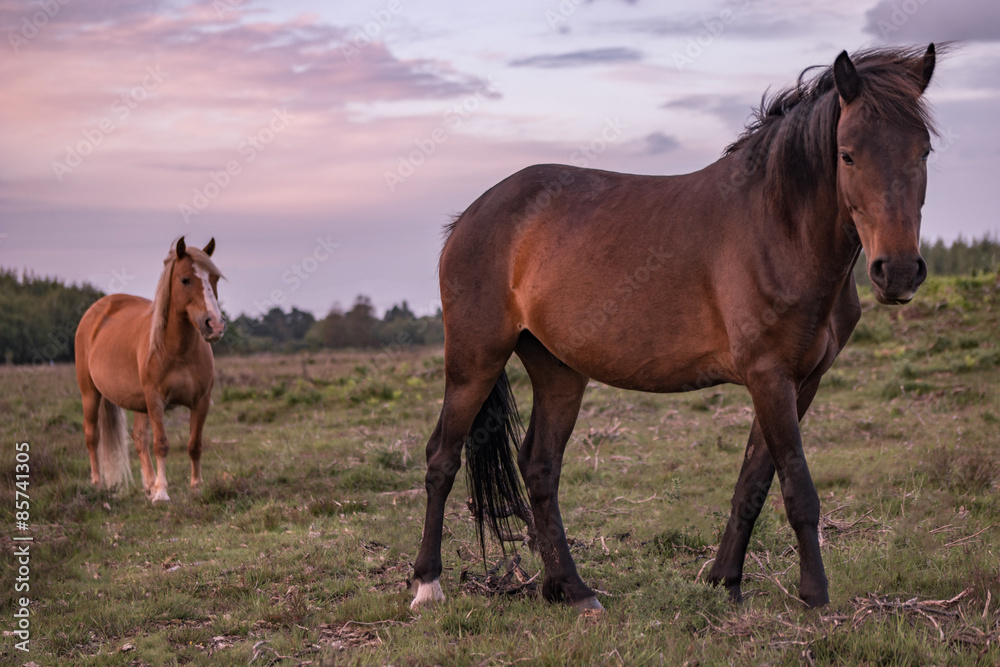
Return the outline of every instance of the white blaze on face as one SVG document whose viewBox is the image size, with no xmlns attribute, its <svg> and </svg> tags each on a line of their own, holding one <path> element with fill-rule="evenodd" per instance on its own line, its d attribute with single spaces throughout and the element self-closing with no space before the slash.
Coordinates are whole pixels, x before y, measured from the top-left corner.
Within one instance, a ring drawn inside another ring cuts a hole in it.
<svg viewBox="0 0 1000 667">
<path fill-rule="evenodd" d="M 201 282 L 203 288 L 205 305 L 213 322 L 222 323 L 222 313 L 214 292 L 212 288 L 209 274 L 207 270 L 200 266 L 194 265 L 194 270 L 195 274 Z"/>
</svg>

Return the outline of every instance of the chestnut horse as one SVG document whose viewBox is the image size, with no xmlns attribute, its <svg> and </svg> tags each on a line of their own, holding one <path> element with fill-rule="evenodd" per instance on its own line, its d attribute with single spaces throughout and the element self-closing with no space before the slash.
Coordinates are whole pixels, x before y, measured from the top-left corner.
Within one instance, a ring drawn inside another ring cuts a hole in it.
<svg viewBox="0 0 1000 667">
<path fill-rule="evenodd" d="M 533 410 L 516 462 L 527 489 L 536 542 L 544 564 L 543 596 L 584 610 L 602 607 L 578 574 L 563 529 L 557 497 L 563 451 L 573 430 L 589 378 L 620 388 L 652 392 L 680 392 L 728 382 L 747 387 L 755 413 L 727 524 L 709 578 L 739 600 L 743 565 L 750 533 L 777 471 L 788 520 L 796 536 L 800 563 L 799 597 L 810 607 L 828 603 L 828 588 L 818 537 L 820 502 L 804 457 L 799 422 L 812 401 L 822 377 L 847 342 L 861 314 L 852 270 L 863 248 L 876 300 L 889 305 L 909 302 L 927 274 L 918 246 L 932 125 L 922 96 L 935 66 L 935 46 L 926 49 L 883 49 L 839 55 L 833 64 L 763 102 L 755 120 L 718 161 L 695 173 L 669 177 L 639 176 L 557 165 L 533 166 L 514 174 L 483 194 L 452 224 L 439 261 L 445 331 L 445 395 L 439 420 L 427 445 L 427 507 L 421 546 L 414 567 L 415 607 L 444 598 L 440 583 L 443 515 L 465 446 L 474 509 L 481 535 L 485 521 L 499 538 L 511 513 L 527 517 L 511 452 L 520 428 L 504 369 L 511 354 L 518 354 L 532 382 Z"/>
<path fill-rule="evenodd" d="M 217 299 L 217 283 L 222 274 L 210 258 L 216 245 L 213 237 L 203 250 L 187 247 L 182 236 L 167 256 L 153 302 L 138 296 L 115 294 L 101 298 L 85 312 L 78 327 L 75 340 L 77 378 L 83 401 L 85 438 L 90 457 L 92 483 L 109 487 L 131 482 L 125 410 L 134 411 L 133 437 L 141 464 L 144 489 L 152 502 L 168 501 L 165 459 L 169 448 L 164 423 L 164 411 L 177 405 L 190 408 L 190 434 L 188 449 L 191 461 L 191 488 L 201 484 L 200 460 L 203 428 L 208 413 L 214 378 L 214 359 L 210 343 L 220 340 L 226 327 Z M 152 424 L 156 468 L 155 474 L 148 449 L 148 424 Z"/>
</svg>

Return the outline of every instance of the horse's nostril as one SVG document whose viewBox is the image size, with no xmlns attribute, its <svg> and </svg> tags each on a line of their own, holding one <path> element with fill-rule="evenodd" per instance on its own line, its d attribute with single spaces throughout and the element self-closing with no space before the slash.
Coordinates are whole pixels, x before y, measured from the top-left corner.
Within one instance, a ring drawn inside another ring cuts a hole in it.
<svg viewBox="0 0 1000 667">
<path fill-rule="evenodd" d="M 884 259 L 879 258 L 872 261 L 869 272 L 871 280 L 880 286 L 884 284 L 886 279 L 885 268 L 886 263 Z"/>
<path fill-rule="evenodd" d="M 914 288 L 918 287 L 925 281 L 928 272 L 926 263 L 921 256 L 917 258 L 917 270 L 914 282 Z"/>
</svg>

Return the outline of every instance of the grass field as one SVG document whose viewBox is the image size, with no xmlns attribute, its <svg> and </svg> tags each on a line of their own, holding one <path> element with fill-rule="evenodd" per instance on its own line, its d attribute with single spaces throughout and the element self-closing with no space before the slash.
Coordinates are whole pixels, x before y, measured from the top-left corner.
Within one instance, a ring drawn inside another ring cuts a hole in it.
<svg viewBox="0 0 1000 667">
<path fill-rule="evenodd" d="M 419 544 L 423 515 L 423 447 L 439 412 L 443 386 L 440 348 L 220 359 L 203 463 L 204 489 L 187 488 L 186 409 L 169 413 L 171 503 L 152 507 L 138 488 L 116 494 L 91 488 L 73 367 L 0 368 L 0 404 L 3 540 L 0 662 L 81 665 L 239 664 L 244 665 L 436 664 L 781 665 L 992 665 L 1000 663 L 1000 290 L 992 274 L 979 279 L 931 279 L 913 304 L 900 310 L 876 306 L 869 296 L 856 336 L 826 378 L 802 429 L 805 448 L 822 502 L 822 541 L 832 601 L 824 610 L 806 611 L 795 597 L 799 562 L 775 487 L 750 542 L 742 606 L 701 581 L 725 523 L 752 413 L 745 389 L 727 386 L 681 395 L 644 395 L 592 384 L 566 455 L 561 498 L 569 539 L 583 578 L 599 590 L 605 614 L 585 617 L 536 597 L 540 558 L 522 548 L 504 560 L 496 544 L 488 554 L 492 574 L 485 572 L 461 482 L 451 496 L 445 529 L 443 585 L 448 602 L 414 615 L 406 582 Z M 30 442 L 30 530 L 15 530 L 15 450 L 17 442 Z M 16 650 L 15 598 L 30 596 L 30 653 Z M 20 566 L 9 555 L 31 534 L 29 593 L 15 593 Z M 531 410 L 530 384 L 515 359 L 508 367 L 525 421 Z"/>
</svg>

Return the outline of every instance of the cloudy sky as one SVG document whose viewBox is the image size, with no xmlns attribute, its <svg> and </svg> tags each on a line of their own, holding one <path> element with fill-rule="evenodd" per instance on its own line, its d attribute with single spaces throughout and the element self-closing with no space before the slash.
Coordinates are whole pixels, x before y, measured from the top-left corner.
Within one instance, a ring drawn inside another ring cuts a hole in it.
<svg viewBox="0 0 1000 667">
<path fill-rule="evenodd" d="M 563 162 L 636 173 L 667 174 L 695 170 L 717 159 L 766 89 L 790 85 L 805 66 L 830 63 L 842 49 L 960 39 L 964 46 L 939 66 L 928 94 L 942 129 L 932 164 L 923 231 L 926 239 L 979 236 L 1000 231 L 995 197 L 1000 166 L 1000 4 L 995 0 L 723 0 L 702 3 L 642 0 L 509 0 L 481 4 L 439 0 L 357 0 L 352 2 L 223 0 L 171 1 L 0 0 L 0 91 L 0 266 L 150 297 L 169 245 L 180 234 L 199 246 L 216 237 L 216 260 L 229 279 L 220 285 L 220 300 L 229 313 L 259 314 L 275 303 L 324 315 L 336 302 L 348 308 L 359 293 L 371 296 L 379 311 L 406 298 L 417 313 L 433 312 L 438 305 L 436 271 L 441 226 L 496 182 L 530 163 Z"/>
</svg>

